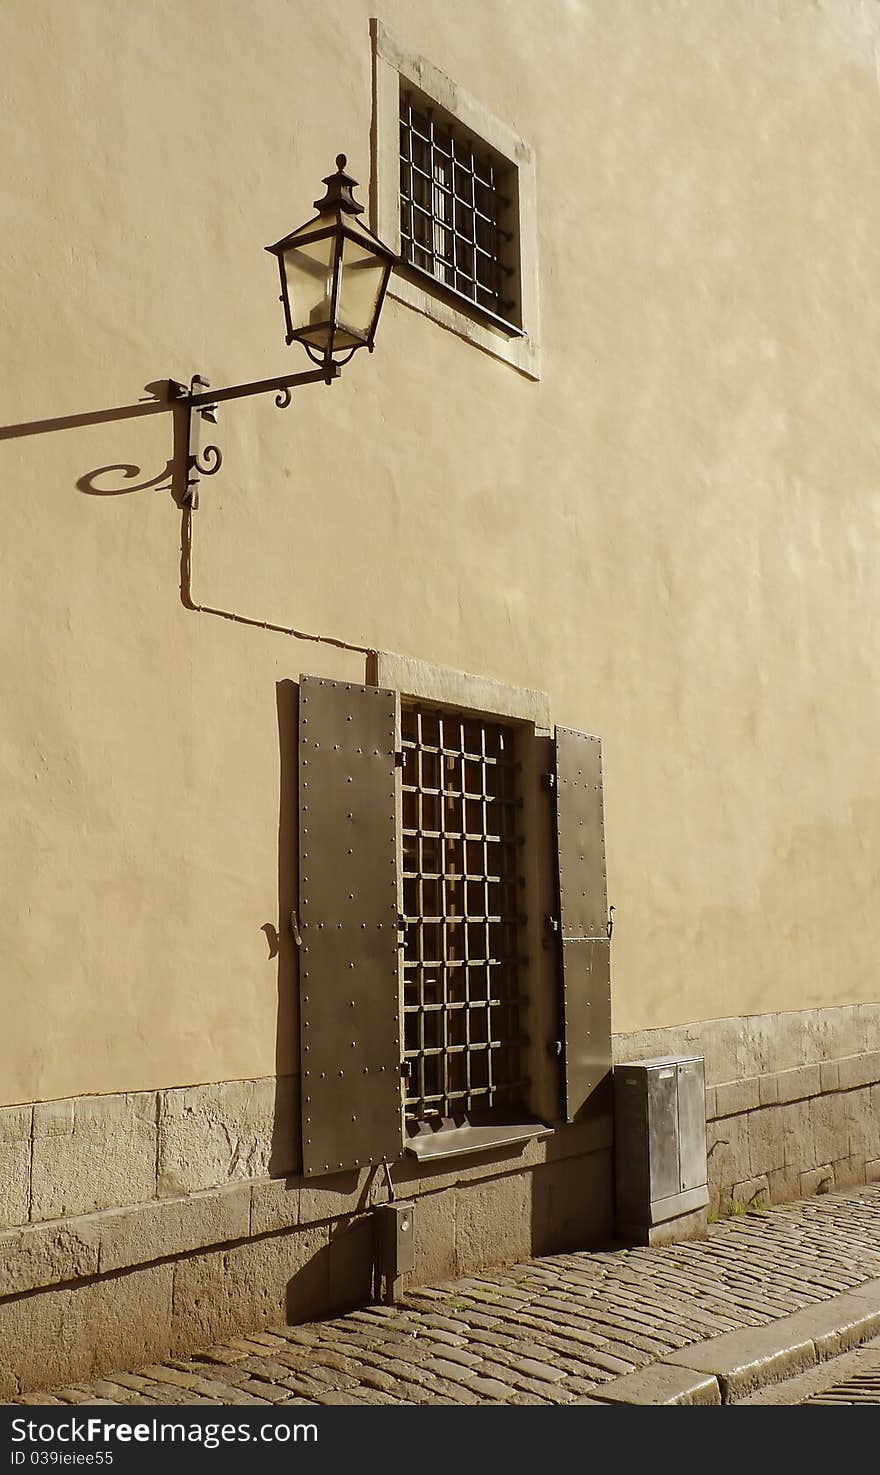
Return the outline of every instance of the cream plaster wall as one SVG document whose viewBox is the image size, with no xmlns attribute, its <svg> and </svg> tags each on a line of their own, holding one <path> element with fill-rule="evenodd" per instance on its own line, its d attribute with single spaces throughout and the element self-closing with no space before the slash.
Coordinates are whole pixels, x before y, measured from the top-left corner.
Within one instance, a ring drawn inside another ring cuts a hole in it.
<svg viewBox="0 0 880 1475">
<path fill-rule="evenodd" d="M 555 720 L 603 735 L 616 1030 L 644 1029 L 698 1018 L 868 1001 L 876 996 L 880 930 L 878 469 L 879 5 L 848 0 L 488 0 L 386 0 L 380 18 L 533 145 L 538 179 L 543 379 L 535 384 L 397 301 L 389 301 L 373 358 L 356 359 L 333 388 L 308 387 L 284 413 L 265 400 L 224 407 L 216 437 L 226 458 L 194 518 L 195 601 L 548 692 Z M 100 466 L 133 465 L 132 486 L 159 476 L 172 452 L 170 416 L 157 414 L 3 436 L 0 950 L 3 966 L 0 1099 L 9 1102 L 260 1076 L 293 1067 L 289 948 L 272 959 L 262 924 L 283 928 L 278 899 L 279 740 L 275 684 L 304 670 L 363 678 L 362 658 L 184 609 L 179 596 L 181 516 L 164 485 L 119 496 L 84 495 L 76 483 Z M 376 2 L 13 0 L 0 10 L 3 119 L 2 424 L 9 427 L 137 404 L 150 382 L 200 371 L 216 385 L 299 368 L 284 344 L 272 262 L 260 248 L 303 219 L 339 148 L 367 191 L 371 105 L 369 16 Z"/>
</svg>

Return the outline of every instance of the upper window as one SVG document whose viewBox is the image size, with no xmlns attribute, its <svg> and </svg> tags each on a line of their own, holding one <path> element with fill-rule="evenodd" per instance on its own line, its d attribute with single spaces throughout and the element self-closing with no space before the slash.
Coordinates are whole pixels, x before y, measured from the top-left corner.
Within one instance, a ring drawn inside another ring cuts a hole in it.
<svg viewBox="0 0 880 1475">
<path fill-rule="evenodd" d="M 508 163 L 409 87 L 400 86 L 400 224 L 401 254 L 409 267 L 424 273 L 485 313 L 509 331 L 519 332 L 517 316 L 515 172 Z"/>
<path fill-rule="evenodd" d="M 515 132 L 428 61 L 403 47 L 379 21 L 372 21 L 374 59 L 373 174 L 371 200 L 373 229 L 402 257 L 389 285 L 389 294 L 428 315 L 448 329 L 533 378 L 540 378 L 535 170 L 533 151 Z"/>
</svg>

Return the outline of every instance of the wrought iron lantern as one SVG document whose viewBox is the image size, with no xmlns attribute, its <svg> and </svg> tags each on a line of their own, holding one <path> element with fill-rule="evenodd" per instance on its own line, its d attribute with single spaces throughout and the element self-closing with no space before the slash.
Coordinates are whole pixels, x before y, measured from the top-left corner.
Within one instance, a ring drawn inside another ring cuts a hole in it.
<svg viewBox="0 0 880 1475">
<path fill-rule="evenodd" d="M 313 382 L 333 383 L 358 347 L 373 349 L 376 329 L 392 269 L 399 258 L 357 219 L 364 209 L 352 196 L 357 181 L 345 172 L 346 156 L 339 154 L 336 173 L 325 177 L 326 195 L 314 203 L 319 213 L 314 219 L 266 249 L 278 258 L 288 342 L 301 341 L 317 369 L 212 390 L 206 378 L 196 373 L 188 386 L 169 379 L 169 400 L 183 411 L 182 433 L 186 449 L 186 485 L 181 495 L 182 505 L 194 511 L 198 506 L 200 476 L 216 474 L 222 464 L 222 452 L 213 444 L 199 450 L 200 420 L 216 423 L 219 402 L 273 392 L 276 405 L 283 410 L 292 403 L 292 390 Z"/>
<path fill-rule="evenodd" d="M 266 249 L 278 259 L 287 343 L 301 342 L 312 361 L 327 368 L 344 365 L 361 346 L 373 350 L 376 329 L 392 269 L 399 258 L 357 218 L 365 211 L 351 193 L 358 182 L 346 171 L 346 155 L 336 156 L 337 171 L 324 179 L 326 194 L 314 202 L 318 216 Z"/>
</svg>

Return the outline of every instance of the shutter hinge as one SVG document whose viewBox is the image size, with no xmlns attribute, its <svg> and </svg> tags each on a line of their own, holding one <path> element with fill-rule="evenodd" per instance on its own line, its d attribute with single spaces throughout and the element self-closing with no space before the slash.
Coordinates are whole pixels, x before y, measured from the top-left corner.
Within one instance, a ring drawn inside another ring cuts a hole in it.
<svg viewBox="0 0 880 1475">
<path fill-rule="evenodd" d="M 289 927 L 296 946 L 301 948 L 302 944 L 302 939 L 299 927 L 298 917 L 296 911 L 291 910 L 289 917 Z"/>
<path fill-rule="evenodd" d="M 544 788 L 549 792 L 555 791 L 556 785 L 556 774 L 553 772 L 545 772 L 542 776 L 542 783 Z"/>
<path fill-rule="evenodd" d="M 547 1042 L 547 1050 L 549 1055 L 554 1058 L 561 1058 L 563 1051 L 563 1045 L 561 1040 L 558 1039 Z"/>
<path fill-rule="evenodd" d="M 404 752 L 401 748 L 400 750 L 395 750 L 394 757 L 395 768 L 402 768 L 404 765 L 404 760 L 405 756 Z"/>
<path fill-rule="evenodd" d="M 560 930 L 560 926 L 559 919 L 547 913 L 544 918 L 544 935 L 542 938 L 542 947 L 546 950 L 554 949 Z"/>
</svg>

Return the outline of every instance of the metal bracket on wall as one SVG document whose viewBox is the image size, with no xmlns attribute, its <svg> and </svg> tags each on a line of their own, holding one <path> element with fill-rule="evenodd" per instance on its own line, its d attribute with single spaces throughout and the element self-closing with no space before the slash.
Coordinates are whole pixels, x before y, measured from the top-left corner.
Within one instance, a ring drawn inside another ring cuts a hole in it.
<svg viewBox="0 0 880 1475">
<path fill-rule="evenodd" d="M 213 444 L 206 446 L 203 454 L 206 460 L 200 460 L 200 421 L 204 420 L 212 424 L 217 424 L 218 412 L 216 402 L 197 402 L 196 397 L 200 392 L 210 388 L 208 381 L 196 373 L 192 378 L 188 389 L 183 385 L 171 380 L 170 388 L 172 399 L 186 403 L 188 411 L 186 441 L 186 484 L 181 500 L 182 505 L 195 511 L 199 504 L 198 486 L 201 475 L 214 475 L 222 464 L 222 454 L 219 448 Z"/>
<path fill-rule="evenodd" d="M 198 484 L 201 476 L 215 475 L 222 464 L 222 453 L 216 445 L 210 444 L 200 451 L 199 438 L 201 419 L 217 424 L 217 407 L 220 401 L 274 392 L 276 406 L 282 410 L 292 403 L 292 389 L 308 383 L 320 382 L 331 383 L 340 376 L 340 367 L 333 362 L 320 369 L 232 386 L 212 391 L 208 382 L 199 373 L 193 376 L 188 387 L 175 380 L 169 380 L 169 395 L 172 405 L 181 405 L 186 412 L 185 445 L 186 484 L 181 499 L 181 505 L 195 511 L 199 504 Z"/>
</svg>

